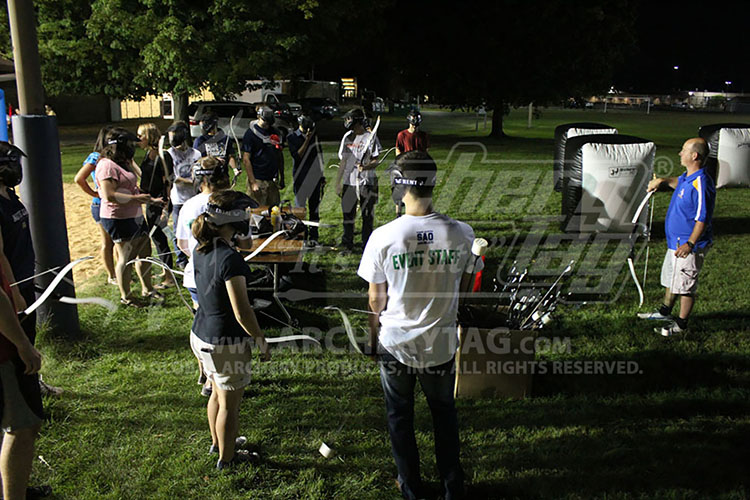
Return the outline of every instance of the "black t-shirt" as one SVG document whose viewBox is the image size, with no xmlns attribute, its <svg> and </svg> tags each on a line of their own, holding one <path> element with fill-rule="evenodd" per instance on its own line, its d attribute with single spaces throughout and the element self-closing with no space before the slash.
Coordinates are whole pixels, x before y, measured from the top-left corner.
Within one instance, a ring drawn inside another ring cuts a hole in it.
<svg viewBox="0 0 750 500">
<path fill-rule="evenodd" d="M 26 209 L 12 189 L 6 187 L 10 200 L 0 195 L 0 229 L 2 233 L 4 252 L 10 264 L 14 277 L 17 281 L 25 279 L 33 275 L 35 266 L 35 257 L 29 224 L 29 216 Z M 33 279 L 19 286 L 20 288 L 33 287 Z"/>
<path fill-rule="evenodd" d="M 245 133 L 242 140 L 241 148 L 243 152 L 249 153 L 254 177 L 259 180 L 271 181 L 278 175 L 283 159 L 282 153 L 280 148 L 270 142 L 272 136 L 276 136 L 275 139 L 280 140 L 281 134 L 278 130 L 273 127 L 267 130 L 259 126 L 256 122 L 252 122 L 249 129 Z"/>
<path fill-rule="evenodd" d="M 211 156 L 222 159 L 227 163 L 230 157 L 234 154 L 234 141 L 220 129 L 213 135 L 203 135 L 195 139 L 193 147 L 201 153 L 202 157 Z"/>
<path fill-rule="evenodd" d="M 168 193 L 166 189 L 165 172 L 161 159 L 157 154 L 156 160 L 151 160 L 147 152 L 140 165 L 142 173 L 140 184 L 140 189 L 143 193 L 147 193 L 153 197 L 161 197 L 168 201 Z"/>
<path fill-rule="evenodd" d="M 293 159 L 293 178 L 294 192 L 297 193 L 305 183 L 316 185 L 323 177 L 322 167 L 320 158 L 321 152 L 321 147 L 316 134 L 312 137 L 303 156 L 300 158 L 299 151 L 305 140 L 305 135 L 298 129 L 288 136 L 287 140 L 290 153 Z"/>
<path fill-rule="evenodd" d="M 194 274 L 198 295 L 199 308 L 194 319 L 192 330 L 202 341 L 212 344 L 235 344 L 247 338 L 248 334 L 236 320 L 228 294 L 225 282 L 236 276 L 244 276 L 250 281 L 250 270 L 240 254 L 229 246 L 225 241 L 219 240 L 214 248 L 206 253 L 197 250 L 193 256 Z"/>
</svg>

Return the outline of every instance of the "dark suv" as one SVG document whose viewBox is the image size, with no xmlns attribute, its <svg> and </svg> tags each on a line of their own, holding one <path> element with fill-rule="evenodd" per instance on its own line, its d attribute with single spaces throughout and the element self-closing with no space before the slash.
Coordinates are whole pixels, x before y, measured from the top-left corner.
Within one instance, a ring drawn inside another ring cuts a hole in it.
<svg viewBox="0 0 750 500">
<path fill-rule="evenodd" d="M 303 112 L 317 121 L 321 119 L 331 119 L 335 117 L 339 111 L 336 103 L 332 99 L 321 97 L 307 97 L 300 100 Z"/>
</svg>

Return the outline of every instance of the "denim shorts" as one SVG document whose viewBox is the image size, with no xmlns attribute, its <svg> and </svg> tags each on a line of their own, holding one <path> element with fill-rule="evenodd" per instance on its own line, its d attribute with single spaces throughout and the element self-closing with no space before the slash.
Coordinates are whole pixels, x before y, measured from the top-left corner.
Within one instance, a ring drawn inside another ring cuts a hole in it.
<svg viewBox="0 0 750 500">
<path fill-rule="evenodd" d="M 116 243 L 133 240 L 139 237 L 148 235 L 148 230 L 142 217 L 137 218 L 121 219 L 116 219 L 100 218 L 100 222 L 102 226 L 112 239 Z"/>
<path fill-rule="evenodd" d="M 91 207 L 91 213 L 94 220 L 98 225 L 100 222 L 100 204 L 92 204 Z"/>
</svg>

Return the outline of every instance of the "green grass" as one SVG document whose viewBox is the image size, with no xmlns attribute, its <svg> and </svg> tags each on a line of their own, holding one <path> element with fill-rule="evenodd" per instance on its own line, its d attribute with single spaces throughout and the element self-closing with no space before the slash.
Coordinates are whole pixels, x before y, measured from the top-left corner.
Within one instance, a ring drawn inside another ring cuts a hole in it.
<svg viewBox="0 0 750 500">
<path fill-rule="evenodd" d="M 632 375 L 539 375 L 534 378 L 534 396 L 522 401 L 477 399 L 458 401 L 463 459 L 472 498 L 748 498 L 750 451 L 750 293 L 747 286 L 749 189 L 727 189 L 717 193 L 715 246 L 707 257 L 689 336 L 664 340 L 650 331 L 653 325 L 635 320 L 637 293 L 624 266 L 624 248 L 554 240 L 561 196 L 551 190 L 552 133 L 557 124 L 582 120 L 601 121 L 656 142 L 660 161 L 671 159 L 676 176 L 680 171 L 676 156 L 683 140 L 696 134 L 698 125 L 722 121 L 748 121 L 748 117 L 656 112 L 648 116 L 642 113 L 545 110 L 541 119 L 527 130 L 525 110 L 517 110 L 505 120 L 506 140 L 476 138 L 472 114 L 425 114 L 425 127 L 434 132 L 432 154 L 438 159 L 442 182 L 435 199 L 438 207 L 452 216 L 471 221 L 478 235 L 503 244 L 492 248 L 487 263 L 485 291 L 491 290 L 490 277 L 504 273 L 513 258 L 528 258 L 537 280 L 549 279 L 572 255 L 581 256 L 576 272 L 583 287 L 582 272 L 595 273 L 593 284 L 613 282 L 603 293 L 590 293 L 588 304 L 564 306 L 544 336 L 569 338 L 571 352 L 538 354 L 539 361 L 636 361 L 640 373 Z M 277 350 L 271 363 L 254 365 L 257 370 L 241 409 L 241 432 L 262 450 L 264 464 L 232 474 L 217 474 L 206 452 L 209 442 L 203 398 L 197 392 L 195 363 L 188 344 L 191 316 L 171 291 L 165 307 L 143 311 L 124 309 L 108 315 L 90 306 L 79 307 L 83 336 L 73 343 L 42 334 L 39 344 L 45 355 L 45 379 L 67 390 L 61 398 L 45 400 L 50 417 L 37 446 L 50 468 L 36 461 L 33 482 L 52 484 L 59 498 L 185 498 L 374 499 L 397 498 L 380 387 L 375 366 L 351 354 L 333 350 Z M 364 308 L 366 286 L 355 274 L 358 258 L 331 253 L 310 255 L 307 259 L 324 270 L 331 304 Z M 656 203 L 649 275 L 645 286 L 647 307 L 661 300 L 658 272 L 664 249 L 663 221 L 670 194 L 658 193 Z M 416 426 L 425 477 L 433 486 L 437 483 L 429 411 L 422 397 L 418 397 Z M 340 325 L 340 319 L 321 308 L 323 300 L 314 300 L 291 305 L 302 326 L 327 331 Z M 330 183 L 324 199 L 322 217 L 337 227 L 323 229 L 321 239 L 334 245 L 340 237 L 341 210 Z M 63 147 L 64 177 L 68 182 L 88 152 L 88 146 Z M 381 225 L 394 217 L 388 186 L 382 185 L 376 220 Z M 116 299 L 114 288 L 89 284 L 77 292 Z M 316 451 L 323 440 L 338 451 L 338 457 L 326 461 Z M 399 118 L 389 117 L 383 121 L 383 139 L 402 126 Z M 269 336 L 283 333 L 273 321 L 260 317 Z M 344 347 L 345 337 L 338 329 L 333 344 Z M 365 326 L 364 317 L 352 315 L 356 326 Z"/>
</svg>

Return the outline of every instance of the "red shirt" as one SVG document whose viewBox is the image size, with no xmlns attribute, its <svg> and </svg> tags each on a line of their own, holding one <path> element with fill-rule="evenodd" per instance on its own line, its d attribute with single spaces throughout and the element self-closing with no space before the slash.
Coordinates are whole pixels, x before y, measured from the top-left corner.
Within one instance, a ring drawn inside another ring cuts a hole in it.
<svg viewBox="0 0 750 500">
<path fill-rule="evenodd" d="M 419 151 L 426 152 L 430 146 L 430 142 L 428 134 L 422 131 L 418 131 L 411 133 L 407 128 L 398 133 L 396 144 L 396 146 L 401 153 L 409 152 L 414 150 Z"/>
</svg>

